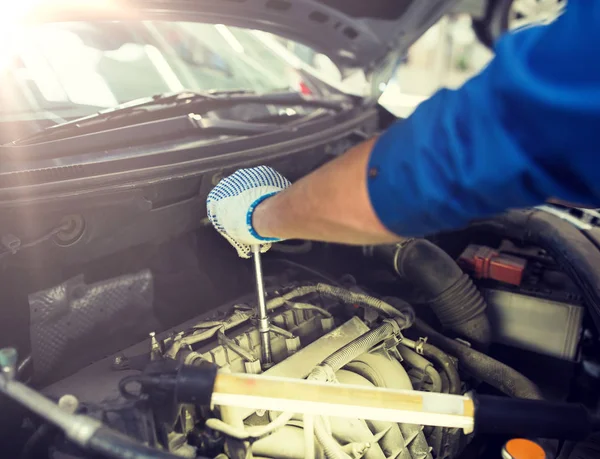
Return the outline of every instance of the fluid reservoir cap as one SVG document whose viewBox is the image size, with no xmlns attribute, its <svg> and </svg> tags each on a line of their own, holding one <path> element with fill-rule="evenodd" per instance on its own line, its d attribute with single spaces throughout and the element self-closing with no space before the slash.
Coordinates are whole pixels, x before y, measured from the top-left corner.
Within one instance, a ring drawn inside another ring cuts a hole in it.
<svg viewBox="0 0 600 459">
<path fill-rule="evenodd" d="M 503 448 L 502 453 L 502 459 L 546 459 L 546 455 L 544 449 L 538 444 L 531 440 L 519 438 L 520 439 L 513 439 L 508 441 Z"/>
</svg>

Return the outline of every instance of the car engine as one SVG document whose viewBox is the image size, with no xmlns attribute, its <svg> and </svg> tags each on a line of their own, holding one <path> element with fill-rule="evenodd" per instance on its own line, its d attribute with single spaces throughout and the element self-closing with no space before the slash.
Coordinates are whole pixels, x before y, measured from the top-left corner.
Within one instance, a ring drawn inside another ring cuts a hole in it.
<svg viewBox="0 0 600 459">
<path fill-rule="evenodd" d="M 363 317 L 355 311 L 356 305 L 343 300 L 344 296 L 351 298 L 356 287 L 344 288 L 318 283 L 285 285 L 270 292 L 270 334 L 274 365 L 268 368 L 261 367 L 259 331 L 253 323 L 256 316 L 252 302 L 237 302 L 211 317 L 185 324 L 115 356 L 111 362 L 99 362 L 83 372 L 49 387 L 47 393 L 58 395 L 62 392 L 77 393 L 97 378 L 92 374 L 109 364 L 124 400 L 138 400 L 125 383 L 128 373 L 131 382 L 135 382 L 135 371 L 157 361 L 174 360 L 191 366 L 209 362 L 226 371 L 304 378 L 324 360 L 377 327 L 387 317 L 370 309 Z M 458 382 L 458 373 L 452 363 L 443 379 L 430 361 L 415 351 L 419 344 L 402 336 L 401 328 L 395 325 L 380 339 L 366 345 L 358 358 L 344 364 L 335 374 L 335 380 L 344 383 L 406 389 L 449 391 L 449 381 Z M 184 457 L 196 457 L 196 445 L 214 449 L 219 442 L 215 435 L 221 432 L 228 441 L 230 430 L 242 432 L 224 445 L 228 454 L 237 457 L 247 446 L 235 439 L 249 429 L 267 425 L 274 414 L 225 407 L 205 415 L 189 407 L 169 407 L 168 423 L 145 418 L 143 423 L 131 425 L 126 432 L 145 442 L 164 442 L 164 446 Z M 432 447 L 436 448 L 436 457 L 448 457 L 448 444 L 444 437 L 457 433 L 438 430 L 426 432 L 418 425 L 396 425 L 332 417 L 328 422 L 329 435 L 336 439 L 350 457 L 386 458 L 391 457 L 432 457 Z M 288 423 L 271 432 L 252 437 L 251 453 L 256 456 L 278 458 L 306 458 L 302 419 L 291 418 Z M 140 415 L 138 409 L 116 401 L 108 403 L 106 394 L 96 394 L 94 402 L 101 418 L 121 412 L 109 423 L 123 431 L 128 416 Z M 148 423 L 156 425 L 153 438 L 146 437 L 142 427 Z M 399 306 L 406 308 L 407 321 L 412 321 L 412 310 L 401 301 Z M 322 448 L 316 448 L 314 457 L 325 457 Z M 294 298 L 297 290 L 312 292 Z M 381 300 L 365 295 L 376 304 Z M 205 430 L 195 430 L 203 423 Z"/>
<path fill-rule="evenodd" d="M 592 354 L 597 338 L 594 322 L 588 315 L 580 286 L 549 246 L 516 243 L 512 237 L 483 240 L 468 234 L 451 236 L 451 242 L 460 241 L 458 251 L 444 240 L 409 239 L 397 245 L 355 248 L 306 243 L 282 243 L 268 255 L 265 281 L 272 363 L 261 362 L 261 339 L 258 326 L 256 293 L 251 292 L 165 330 L 147 317 L 153 298 L 154 273 L 149 269 L 88 284 L 79 276 L 52 288 L 30 294 L 32 356 L 20 368 L 17 377 L 50 382 L 41 384 L 40 391 L 64 409 L 92 417 L 141 444 L 181 457 L 308 459 L 334 458 L 403 459 L 485 457 L 501 445 L 497 439 L 452 428 L 363 420 L 359 411 L 354 419 L 326 415 L 310 416 L 241 407 L 178 403 L 159 387 L 145 387 L 143 375 L 164 375 L 181 365 L 193 366 L 216 365 L 220 372 L 256 374 L 299 379 L 310 378 L 327 366 L 332 371 L 319 377 L 327 383 L 465 395 L 471 391 L 518 398 L 579 401 L 596 410 L 598 366 Z M 137 343 L 83 365 L 63 378 L 47 377 L 67 359 L 77 340 L 93 331 L 92 323 L 115 328 L 131 319 L 159 329 Z M 21 457 L 79 458 L 93 457 L 42 420 L 24 414 L 23 427 L 30 432 Z M 555 457 L 566 444 L 541 439 L 548 457 Z"/>
</svg>

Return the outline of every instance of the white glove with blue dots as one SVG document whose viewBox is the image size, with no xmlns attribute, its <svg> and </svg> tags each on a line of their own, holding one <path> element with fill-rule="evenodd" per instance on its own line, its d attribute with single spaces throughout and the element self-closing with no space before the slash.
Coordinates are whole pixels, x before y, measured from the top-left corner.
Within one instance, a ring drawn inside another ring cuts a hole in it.
<svg viewBox="0 0 600 459">
<path fill-rule="evenodd" d="M 274 238 L 264 238 L 257 234 L 252 225 L 253 212 L 257 205 L 267 198 L 281 191 L 291 185 L 287 179 L 270 167 L 260 166 L 255 168 L 238 170 L 232 175 L 221 180 L 218 184 L 209 194 L 207 198 L 207 209 L 208 217 L 216 230 L 232 244 L 241 258 L 250 258 L 253 245 L 260 245 L 262 253 L 269 249 L 272 243 L 281 240 Z"/>
</svg>

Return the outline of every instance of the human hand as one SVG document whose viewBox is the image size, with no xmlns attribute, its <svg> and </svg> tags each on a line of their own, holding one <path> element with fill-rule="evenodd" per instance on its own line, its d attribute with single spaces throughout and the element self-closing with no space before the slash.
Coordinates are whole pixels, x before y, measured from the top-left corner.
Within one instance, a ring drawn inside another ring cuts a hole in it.
<svg viewBox="0 0 600 459">
<path fill-rule="evenodd" d="M 287 179 L 270 167 L 266 166 L 260 166 L 254 168 L 237 170 L 234 174 L 221 180 L 209 194 L 207 198 L 207 209 L 208 217 L 216 230 L 230 242 L 242 258 L 250 258 L 253 245 L 260 245 L 263 253 L 270 249 L 271 243 L 281 240 L 276 238 L 264 238 L 257 234 L 252 225 L 252 218 L 254 210 L 261 202 L 291 185 Z"/>
</svg>

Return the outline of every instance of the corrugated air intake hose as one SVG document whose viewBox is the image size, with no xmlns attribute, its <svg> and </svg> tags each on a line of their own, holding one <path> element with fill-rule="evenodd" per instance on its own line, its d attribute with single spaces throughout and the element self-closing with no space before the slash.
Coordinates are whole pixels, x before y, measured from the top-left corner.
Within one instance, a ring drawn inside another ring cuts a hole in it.
<svg viewBox="0 0 600 459">
<path fill-rule="evenodd" d="M 394 246 L 378 246 L 373 249 L 374 255 L 393 267 L 400 280 L 413 287 L 424 295 L 419 301 L 430 307 L 444 328 L 468 340 L 475 348 L 485 351 L 491 342 L 491 330 L 489 321 L 486 315 L 486 304 L 481 294 L 470 279 L 450 256 L 435 244 L 423 239 L 413 239 Z"/>
</svg>

